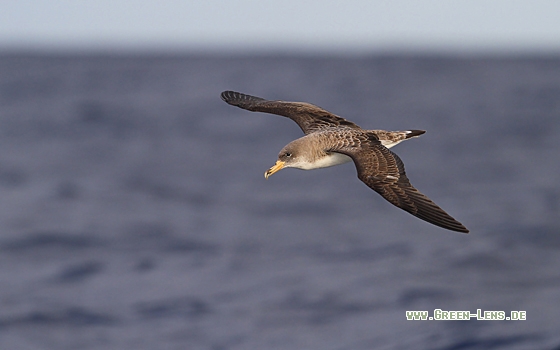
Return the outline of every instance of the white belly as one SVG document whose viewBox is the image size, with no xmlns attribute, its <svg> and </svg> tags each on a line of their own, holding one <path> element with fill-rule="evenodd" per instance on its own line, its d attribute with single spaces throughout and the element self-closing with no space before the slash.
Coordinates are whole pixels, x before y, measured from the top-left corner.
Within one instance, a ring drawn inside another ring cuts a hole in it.
<svg viewBox="0 0 560 350">
<path fill-rule="evenodd" d="M 321 158 L 316 161 L 312 163 L 306 163 L 299 166 L 300 169 L 308 170 L 329 167 L 346 163 L 352 161 L 352 158 L 346 155 L 338 153 L 333 152 L 326 156 Z"/>
</svg>

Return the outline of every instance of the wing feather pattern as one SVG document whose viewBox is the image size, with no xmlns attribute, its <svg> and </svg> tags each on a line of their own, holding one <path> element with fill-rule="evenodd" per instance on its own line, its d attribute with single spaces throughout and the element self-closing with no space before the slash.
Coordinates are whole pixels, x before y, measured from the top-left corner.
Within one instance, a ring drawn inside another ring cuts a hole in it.
<svg viewBox="0 0 560 350">
<path fill-rule="evenodd" d="M 346 147 L 333 151 L 345 154 L 352 158 L 357 168 L 358 178 L 392 204 L 423 220 L 443 228 L 468 234 L 468 229 L 448 214 L 431 200 L 412 186 L 406 174 L 403 162 L 397 155 L 382 145 L 374 134 L 364 133 L 361 137 L 360 147 Z"/>
<path fill-rule="evenodd" d="M 231 105 L 254 112 L 261 112 L 279 115 L 290 118 L 299 125 L 305 134 L 309 134 L 313 132 L 335 127 L 336 128 L 344 127 L 360 129 L 358 125 L 310 103 L 300 102 L 272 101 L 257 97 L 232 91 L 224 91 L 221 95 L 222 100 Z"/>
</svg>

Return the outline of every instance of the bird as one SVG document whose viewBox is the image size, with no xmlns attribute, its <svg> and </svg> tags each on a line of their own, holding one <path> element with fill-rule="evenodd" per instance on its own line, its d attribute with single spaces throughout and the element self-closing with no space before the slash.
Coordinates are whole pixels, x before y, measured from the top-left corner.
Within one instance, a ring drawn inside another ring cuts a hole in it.
<svg viewBox="0 0 560 350">
<path fill-rule="evenodd" d="M 233 91 L 223 91 L 220 98 L 230 105 L 254 112 L 261 112 L 283 116 L 291 119 L 302 129 L 304 136 L 289 143 L 279 152 L 276 163 L 264 173 L 266 179 L 280 170 L 286 168 L 294 168 L 309 170 L 329 167 L 353 161 L 357 170 L 357 175 L 360 180 L 390 203 L 422 220 L 448 230 L 464 233 L 470 233 L 466 227 L 447 213 L 426 196 L 412 186 L 406 174 L 403 161 L 389 149 L 403 141 L 425 134 L 424 130 L 389 131 L 363 129 L 356 124 L 315 105 L 304 102 L 292 102 L 277 100 L 269 100 Z"/>
</svg>

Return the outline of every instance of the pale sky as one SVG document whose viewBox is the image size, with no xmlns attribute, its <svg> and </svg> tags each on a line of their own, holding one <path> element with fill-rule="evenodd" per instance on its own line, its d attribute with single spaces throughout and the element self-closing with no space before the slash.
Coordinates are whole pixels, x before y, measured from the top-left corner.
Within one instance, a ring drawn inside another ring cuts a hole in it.
<svg viewBox="0 0 560 350">
<path fill-rule="evenodd" d="M 167 49 L 184 51 L 209 49 L 214 50 L 263 51 L 267 50 L 334 51 L 435 50 L 442 51 L 551 52 L 560 53 L 560 1 L 552 0 L 346 0 L 339 1 L 299 0 L 70 0 L 0 0 L 0 48 L 85 49 L 109 49 L 136 50 Z"/>
</svg>

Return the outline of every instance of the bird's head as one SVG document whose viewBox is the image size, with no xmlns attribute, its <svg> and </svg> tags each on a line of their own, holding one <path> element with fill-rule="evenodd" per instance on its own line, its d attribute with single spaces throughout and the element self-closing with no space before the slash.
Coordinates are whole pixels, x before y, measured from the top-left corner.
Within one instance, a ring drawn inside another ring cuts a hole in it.
<svg viewBox="0 0 560 350">
<path fill-rule="evenodd" d="M 299 147 L 299 140 L 295 140 L 284 147 L 280 152 L 276 164 L 266 171 L 264 175 L 266 179 L 270 176 L 282 169 L 290 167 L 296 168 L 305 169 L 309 161 L 306 156 L 305 152 L 301 152 L 307 148 L 303 147 Z"/>
</svg>

